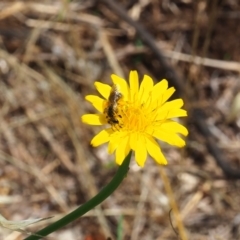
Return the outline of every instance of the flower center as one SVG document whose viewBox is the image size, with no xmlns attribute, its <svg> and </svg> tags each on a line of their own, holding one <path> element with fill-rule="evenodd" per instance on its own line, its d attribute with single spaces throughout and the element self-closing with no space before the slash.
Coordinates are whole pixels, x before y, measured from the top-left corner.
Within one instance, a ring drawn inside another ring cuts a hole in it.
<svg viewBox="0 0 240 240">
<path fill-rule="evenodd" d="M 156 115 L 154 114 L 149 114 L 149 109 L 146 105 L 137 103 L 130 103 L 123 100 L 120 100 L 115 107 L 113 112 L 112 117 L 107 114 L 107 111 L 105 111 L 106 117 L 108 121 L 108 123 L 112 126 L 113 130 L 117 131 L 138 132 L 146 132 L 148 126 L 151 126 L 154 121 L 153 115 Z M 108 110 L 108 114 L 109 112 L 109 108 L 105 108 Z"/>
</svg>

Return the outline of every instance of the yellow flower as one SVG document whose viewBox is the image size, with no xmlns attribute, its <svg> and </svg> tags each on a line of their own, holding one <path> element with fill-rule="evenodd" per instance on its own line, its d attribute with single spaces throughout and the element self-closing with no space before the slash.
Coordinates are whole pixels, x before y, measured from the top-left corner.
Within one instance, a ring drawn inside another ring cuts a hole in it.
<svg viewBox="0 0 240 240">
<path fill-rule="evenodd" d="M 172 118 L 188 116 L 186 110 L 181 109 L 183 105 L 183 99 L 178 99 L 166 102 L 176 90 L 172 87 L 168 89 L 168 83 L 165 79 L 154 85 L 152 78 L 145 74 L 139 87 L 138 71 L 130 71 L 129 84 L 124 79 L 113 74 L 111 76 L 113 83 L 112 87 L 106 84 L 99 82 L 95 82 L 96 88 L 103 98 L 93 95 L 86 96 L 86 100 L 90 102 L 99 112 L 98 114 L 86 114 L 82 116 L 82 122 L 92 125 L 103 125 L 107 124 L 109 127 L 101 131 L 92 139 L 91 144 L 95 147 L 108 142 L 108 149 L 109 155 L 116 151 L 116 163 L 120 165 L 131 150 L 135 151 L 135 159 L 139 166 L 144 166 L 148 153 L 158 164 L 167 164 L 167 160 L 162 153 L 158 143 L 155 138 L 175 146 L 181 147 L 185 146 L 185 142 L 178 134 L 187 136 L 188 130 L 176 121 L 171 120 Z"/>
</svg>

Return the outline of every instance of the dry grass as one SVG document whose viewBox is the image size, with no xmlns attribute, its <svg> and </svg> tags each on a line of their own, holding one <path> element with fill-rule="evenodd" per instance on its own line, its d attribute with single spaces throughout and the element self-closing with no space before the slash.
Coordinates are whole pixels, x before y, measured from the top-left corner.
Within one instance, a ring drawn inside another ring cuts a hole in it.
<svg viewBox="0 0 240 240">
<path fill-rule="evenodd" d="M 117 16 L 115 12 L 108 7 L 107 1 L 30 1 L 0 1 L 0 8 L 0 162 L 0 191 L 1 215 L 10 220 L 55 216 L 47 221 L 50 223 L 92 197 L 109 181 L 116 171 L 113 156 L 107 156 L 105 146 L 94 150 L 88 145 L 94 134 L 100 130 L 96 127 L 92 128 L 81 123 L 80 118 L 81 114 L 94 111 L 84 100 L 85 95 L 94 92 L 93 84 L 94 80 L 110 83 L 109 75 L 113 72 L 126 78 L 130 69 L 137 69 L 142 76 L 145 72 L 157 79 L 163 78 L 162 68 L 151 52 L 136 35 L 136 30 Z M 190 132 L 187 149 L 182 150 L 162 145 L 170 165 L 161 170 L 150 158 L 145 168 L 141 170 L 133 161 L 128 175 L 118 190 L 100 206 L 68 226 L 45 239 L 92 240 L 115 239 L 148 240 L 181 239 L 185 240 L 240 239 L 239 218 L 240 207 L 239 180 L 228 181 L 207 149 L 203 135 L 194 127 L 194 115 L 188 123 Z M 168 61 L 181 76 L 185 76 L 186 92 L 194 92 L 193 99 L 186 104 L 190 111 L 196 106 L 205 110 L 208 125 L 215 139 L 216 145 L 225 153 L 228 163 L 239 169 L 239 107 L 230 108 L 239 90 L 240 53 L 239 40 L 240 36 L 239 19 L 240 4 L 236 1 L 214 1 L 209 7 L 206 1 L 142 1 L 138 1 L 120 1 L 128 10 L 128 14 L 134 19 L 139 21 L 154 37 L 157 44 Z M 13 240 L 23 239 L 27 235 L 1 228 L 0 239 Z M 42 222 L 27 229 L 32 232 L 44 226 L 48 222 Z"/>
</svg>

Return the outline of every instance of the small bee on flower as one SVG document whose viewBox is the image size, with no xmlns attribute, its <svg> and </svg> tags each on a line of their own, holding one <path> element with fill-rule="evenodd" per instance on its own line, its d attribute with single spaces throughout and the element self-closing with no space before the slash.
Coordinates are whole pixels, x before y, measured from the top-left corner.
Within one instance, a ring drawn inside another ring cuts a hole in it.
<svg viewBox="0 0 240 240">
<path fill-rule="evenodd" d="M 90 102 L 100 113 L 94 114 L 86 114 L 82 116 L 82 122 L 92 125 L 107 125 L 107 128 L 102 130 L 92 139 L 91 144 L 95 147 L 108 142 L 108 151 L 111 155 L 115 150 L 116 156 L 116 163 L 120 165 L 131 150 L 135 151 L 135 157 L 136 161 L 139 166 L 144 166 L 148 153 L 158 164 L 167 164 L 167 160 L 163 154 L 156 139 L 158 139 L 174 146 L 181 147 L 185 146 L 185 141 L 179 135 L 188 136 L 188 131 L 183 125 L 171 119 L 187 116 L 187 111 L 182 109 L 183 103 L 183 99 L 168 100 L 176 90 L 172 87 L 168 88 L 168 82 L 164 79 L 154 85 L 152 78 L 145 74 L 140 85 L 137 71 L 131 71 L 129 77 L 129 85 L 125 79 L 113 74 L 111 76 L 113 83 L 112 87 L 106 84 L 99 82 L 95 82 L 95 86 L 103 98 L 93 95 L 86 96 L 86 100 Z"/>
<path fill-rule="evenodd" d="M 104 112 L 106 115 L 107 120 L 109 124 L 114 125 L 119 123 L 119 122 L 118 118 L 122 116 L 120 115 L 118 115 L 118 104 L 119 100 L 123 97 L 119 90 L 119 89 L 118 85 L 114 84 L 112 87 L 108 100 L 106 103 L 106 108 L 105 106 Z"/>
</svg>

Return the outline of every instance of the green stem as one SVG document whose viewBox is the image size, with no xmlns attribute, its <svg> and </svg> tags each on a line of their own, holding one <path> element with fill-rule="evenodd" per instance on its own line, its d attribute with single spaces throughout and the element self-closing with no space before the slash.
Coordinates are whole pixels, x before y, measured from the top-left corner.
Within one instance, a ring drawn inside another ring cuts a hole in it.
<svg viewBox="0 0 240 240">
<path fill-rule="evenodd" d="M 131 150 L 130 152 L 127 156 L 115 175 L 111 182 L 106 186 L 94 197 L 61 219 L 46 227 L 39 231 L 34 235 L 28 236 L 30 237 L 25 238 L 25 240 L 35 240 L 42 239 L 40 238 L 48 235 L 53 232 L 63 227 L 72 222 L 86 213 L 98 205 L 114 192 L 121 183 L 125 177 L 128 171 L 131 157 Z"/>
</svg>

